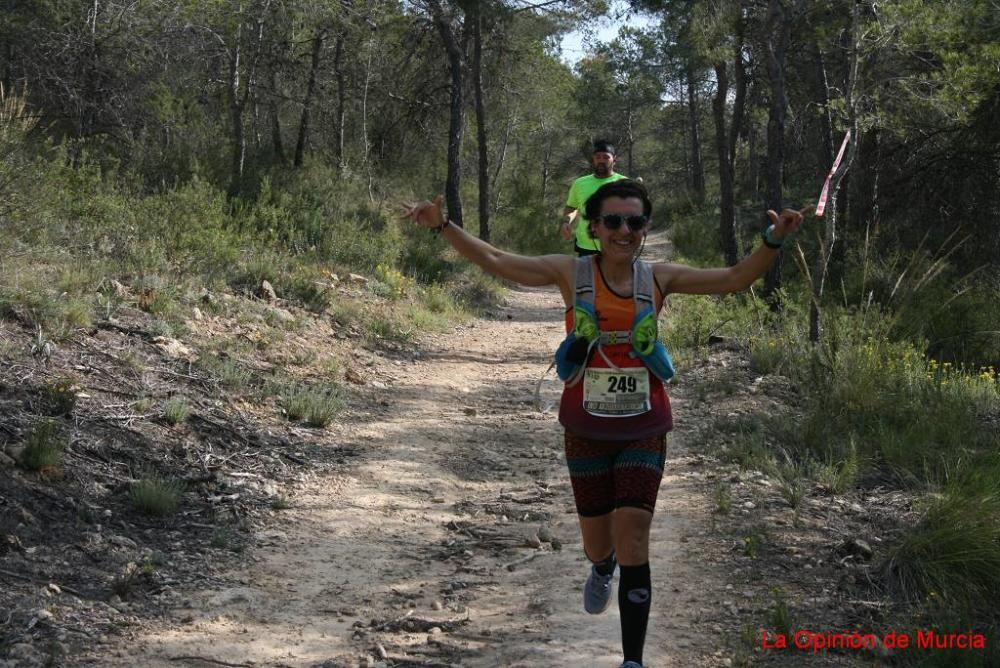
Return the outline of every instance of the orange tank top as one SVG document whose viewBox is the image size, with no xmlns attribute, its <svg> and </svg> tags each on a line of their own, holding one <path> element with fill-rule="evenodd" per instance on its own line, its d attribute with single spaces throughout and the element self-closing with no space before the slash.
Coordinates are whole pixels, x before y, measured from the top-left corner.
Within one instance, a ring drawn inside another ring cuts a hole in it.
<svg viewBox="0 0 1000 668">
<path fill-rule="evenodd" d="M 583 408 L 583 382 L 565 387 L 560 404 L 560 421 L 566 429 L 582 437 L 598 440 L 634 440 L 660 435 L 672 430 L 672 418 L 669 401 L 661 380 L 653 374 L 649 374 L 651 410 L 639 415 L 624 417 L 605 417 L 592 415 Z M 635 302 L 632 295 L 623 296 L 614 292 L 606 283 L 600 264 L 595 256 L 594 302 L 599 328 L 602 332 L 617 331 L 630 332 L 635 316 Z M 634 368 L 643 366 L 641 359 L 631 355 L 632 347 L 630 343 L 604 344 L 601 348 L 610 361 L 620 368 Z M 587 368 L 610 368 L 602 356 L 595 350 L 588 361 Z M 662 308 L 663 296 L 657 284 L 653 293 L 657 314 Z M 567 309 L 565 320 L 567 333 L 573 331 L 573 309 Z"/>
</svg>

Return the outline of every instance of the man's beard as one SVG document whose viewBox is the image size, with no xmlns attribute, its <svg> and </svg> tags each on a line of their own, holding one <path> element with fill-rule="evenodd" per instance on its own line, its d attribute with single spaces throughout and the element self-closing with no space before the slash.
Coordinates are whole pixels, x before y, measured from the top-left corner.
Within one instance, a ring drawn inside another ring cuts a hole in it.
<svg viewBox="0 0 1000 668">
<path fill-rule="evenodd" d="M 610 167 L 605 166 L 601 165 L 602 166 L 595 166 L 593 170 L 595 175 L 600 178 L 606 177 L 610 175 L 611 171 Z"/>
</svg>

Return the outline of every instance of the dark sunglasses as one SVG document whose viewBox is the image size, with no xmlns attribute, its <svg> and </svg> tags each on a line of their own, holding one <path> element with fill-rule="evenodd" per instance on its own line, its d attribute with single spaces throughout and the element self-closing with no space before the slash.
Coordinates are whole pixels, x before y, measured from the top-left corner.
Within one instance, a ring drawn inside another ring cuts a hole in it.
<svg viewBox="0 0 1000 668">
<path fill-rule="evenodd" d="M 614 231 L 619 229 L 623 223 L 627 224 L 630 231 L 635 232 L 642 230 L 649 221 L 648 217 L 644 215 L 637 215 L 625 216 L 618 214 L 604 214 L 599 217 L 600 220 L 608 230 Z"/>
</svg>

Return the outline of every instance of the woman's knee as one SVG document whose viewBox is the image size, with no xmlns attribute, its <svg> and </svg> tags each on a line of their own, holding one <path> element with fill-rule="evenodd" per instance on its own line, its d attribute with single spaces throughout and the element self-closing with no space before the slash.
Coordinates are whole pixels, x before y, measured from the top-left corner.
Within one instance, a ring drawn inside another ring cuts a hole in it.
<svg viewBox="0 0 1000 668">
<path fill-rule="evenodd" d="M 650 530 L 652 515 L 647 511 L 636 508 L 619 508 L 615 514 L 614 531 L 615 547 L 620 562 L 626 565 L 639 565 L 648 561 Z"/>
<path fill-rule="evenodd" d="M 601 561 L 609 555 L 614 547 L 614 543 L 612 531 L 612 514 L 595 517 L 579 517 L 583 546 L 586 556 L 592 561 Z"/>
</svg>

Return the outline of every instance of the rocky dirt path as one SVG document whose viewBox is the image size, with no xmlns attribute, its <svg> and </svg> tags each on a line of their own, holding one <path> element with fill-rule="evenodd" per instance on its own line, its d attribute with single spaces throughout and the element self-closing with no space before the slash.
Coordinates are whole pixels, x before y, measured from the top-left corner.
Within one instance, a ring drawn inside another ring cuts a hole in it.
<svg viewBox="0 0 1000 668">
<path fill-rule="evenodd" d="M 583 613 L 580 589 L 588 567 L 582 554 L 555 411 L 539 412 L 534 406 L 534 386 L 561 337 L 561 305 L 555 290 L 515 290 L 501 319 L 481 320 L 426 342 L 421 359 L 400 365 L 384 406 L 376 406 L 331 429 L 333 440 L 358 448 L 351 471 L 317 480 L 299 492 L 279 527 L 260 533 L 247 567 L 225 578 L 232 586 L 192 593 L 167 624 L 138 634 L 127 646 L 95 660 L 108 665 L 401 666 L 533 666 L 537 665 L 616 666 L 619 662 L 617 610 L 595 617 Z M 653 534 L 654 608 L 647 653 L 650 666 L 722 665 L 712 628 L 703 626 L 705 583 L 719 577 L 685 547 L 705 532 L 707 496 L 684 473 L 691 459 L 678 439 L 672 439 Z M 541 393 L 543 408 L 557 400 L 558 386 L 551 374 Z"/>
<path fill-rule="evenodd" d="M 620 662 L 617 606 L 596 617 L 582 611 L 581 588 L 589 567 L 582 552 L 554 406 L 560 389 L 553 372 L 542 385 L 540 411 L 535 406 L 534 387 L 562 336 L 562 306 L 555 290 L 512 290 L 503 313 L 424 340 L 416 357 L 359 364 L 355 376 L 369 369 L 382 380 L 370 382 L 338 424 L 329 427 L 331 445 L 352 451 L 350 467 L 303 484 L 276 525 L 258 533 L 242 568 L 219 579 L 223 584 L 209 591 L 182 591 L 179 604 L 164 617 L 125 632 L 126 642 L 106 646 L 79 660 L 78 665 L 141 666 L 548 666 L 617 666 Z M 712 491 L 723 475 L 734 485 L 733 503 L 742 506 L 740 477 L 710 470 L 712 461 L 691 450 L 699 432 L 724 405 L 704 401 L 718 375 L 736 387 L 752 384 L 746 363 L 733 355 L 692 369 L 671 393 L 678 428 L 668 439 L 668 458 L 652 533 L 653 608 L 645 662 L 653 668 L 735 666 L 753 663 L 754 637 L 768 613 L 770 587 L 782 569 L 740 556 L 741 537 L 715 527 Z M 735 411 L 753 410 L 752 399 L 742 390 L 724 399 Z M 755 494 L 757 506 L 781 507 Z M 384 370 L 394 373 L 386 388 Z"/>
</svg>

